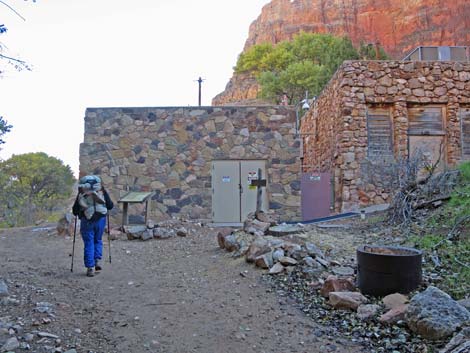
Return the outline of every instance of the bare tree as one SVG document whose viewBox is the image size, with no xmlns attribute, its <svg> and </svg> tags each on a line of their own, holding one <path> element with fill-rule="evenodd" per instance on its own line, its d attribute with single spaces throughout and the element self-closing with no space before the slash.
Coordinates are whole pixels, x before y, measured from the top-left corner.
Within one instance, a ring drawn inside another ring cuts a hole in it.
<svg viewBox="0 0 470 353">
<path fill-rule="evenodd" d="M 436 161 L 431 161 L 422 150 L 418 149 L 407 158 L 395 159 L 390 158 L 386 159 L 382 159 L 366 160 L 362 165 L 362 177 L 363 181 L 385 189 L 392 195 L 392 199 L 387 218 L 389 223 L 402 226 L 407 225 L 413 220 L 417 210 L 438 205 L 440 201 L 450 198 L 451 189 L 456 185 L 458 176 L 458 171 L 445 170 L 437 172 L 441 163 L 443 147 L 441 144 Z"/>
<path fill-rule="evenodd" d="M 8 47 L 4 44 L 0 42 L 0 60 L 1 60 L 11 66 L 18 71 L 26 70 L 31 71 L 31 66 L 25 61 L 13 56 L 6 54 Z M 3 5 L 9 10 L 24 21 L 26 21 L 25 17 L 24 17 L 12 6 L 4 0 L 0 0 L 0 5 Z M 0 34 L 6 33 L 9 29 L 4 24 L 0 24 Z M 36 0 L 32 0 L 32 2 L 36 2 Z M 27 1 L 29 0 L 24 0 Z"/>
</svg>

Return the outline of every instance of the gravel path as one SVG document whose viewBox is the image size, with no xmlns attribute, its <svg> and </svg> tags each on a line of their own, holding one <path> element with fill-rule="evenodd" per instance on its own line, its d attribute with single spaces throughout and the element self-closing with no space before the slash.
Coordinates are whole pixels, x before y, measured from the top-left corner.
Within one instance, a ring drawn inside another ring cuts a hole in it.
<svg viewBox="0 0 470 353">
<path fill-rule="evenodd" d="M 11 322 L 24 326 L 15 332 L 0 331 L 0 345 L 13 335 L 22 343 L 27 332 L 36 336 L 29 343 L 32 352 L 65 352 L 73 348 L 78 352 L 110 353 L 119 352 L 205 352 L 356 352 L 360 351 L 346 341 L 328 336 L 328 329 L 319 326 L 295 308 L 284 298 L 280 298 L 261 279 L 262 272 L 218 248 L 214 229 L 203 227 L 191 227 L 188 236 L 144 242 L 120 239 L 112 242 L 112 264 L 105 262 L 103 272 L 92 278 L 85 277 L 82 262 L 82 240 L 77 236 L 75 255 L 75 273 L 70 272 L 72 242 L 70 238 L 57 237 L 55 230 L 46 228 L 17 229 L 0 231 L 0 278 L 7 283 L 12 301 L 0 304 L 0 322 Z M 37 312 L 39 302 L 51 303 L 53 308 L 49 313 Z M 38 337 L 38 331 L 59 335 L 59 339 Z M 106 244 L 105 257 L 109 253 Z"/>
</svg>

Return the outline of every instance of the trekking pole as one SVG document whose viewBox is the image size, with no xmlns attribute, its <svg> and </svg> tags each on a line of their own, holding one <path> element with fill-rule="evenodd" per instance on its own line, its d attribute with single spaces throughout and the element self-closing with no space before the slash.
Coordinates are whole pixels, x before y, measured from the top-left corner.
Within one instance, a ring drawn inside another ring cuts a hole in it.
<svg viewBox="0 0 470 353">
<path fill-rule="evenodd" d="M 110 233 L 110 229 L 109 212 L 107 215 L 107 231 L 108 235 L 109 251 L 109 263 L 111 263 L 111 242 Z"/>
<path fill-rule="evenodd" d="M 76 236 L 77 220 L 77 216 L 75 216 L 74 227 L 73 243 L 72 256 L 71 268 L 71 272 L 73 272 L 74 258 L 74 254 L 75 244 Z"/>
</svg>

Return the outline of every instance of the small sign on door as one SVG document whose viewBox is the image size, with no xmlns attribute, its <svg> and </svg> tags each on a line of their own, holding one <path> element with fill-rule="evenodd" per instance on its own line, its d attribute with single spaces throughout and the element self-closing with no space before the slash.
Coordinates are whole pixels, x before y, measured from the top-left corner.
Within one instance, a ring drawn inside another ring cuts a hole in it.
<svg viewBox="0 0 470 353">
<path fill-rule="evenodd" d="M 231 181 L 231 180 L 230 176 L 222 176 L 222 182 L 225 183 L 230 183 Z"/>
<path fill-rule="evenodd" d="M 250 190 L 255 190 L 256 188 L 256 186 L 252 186 L 251 183 L 252 180 L 257 180 L 258 178 L 257 172 L 255 171 L 249 171 L 247 181 L 248 179 L 248 185 Z"/>
</svg>

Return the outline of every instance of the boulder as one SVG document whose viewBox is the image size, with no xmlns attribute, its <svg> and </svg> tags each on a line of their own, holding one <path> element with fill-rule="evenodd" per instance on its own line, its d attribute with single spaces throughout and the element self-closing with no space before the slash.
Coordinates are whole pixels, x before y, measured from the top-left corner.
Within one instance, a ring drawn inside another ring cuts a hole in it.
<svg viewBox="0 0 470 353">
<path fill-rule="evenodd" d="M 380 316 L 379 321 L 383 324 L 394 324 L 398 322 L 398 321 L 402 321 L 405 320 L 406 313 L 408 309 L 409 305 L 407 304 L 401 304 L 394 307 L 388 311 L 384 314 Z"/>
<path fill-rule="evenodd" d="M 224 238 L 225 249 L 229 252 L 237 251 L 239 249 L 239 245 L 237 241 L 236 240 L 235 236 L 231 234 L 232 235 L 229 235 Z"/>
<path fill-rule="evenodd" d="M 75 228 L 74 216 L 70 213 L 65 213 L 60 219 L 57 224 L 56 228 L 58 235 L 63 236 L 73 236 Z"/>
<path fill-rule="evenodd" d="M 268 229 L 269 229 L 270 225 L 270 223 L 260 221 L 256 219 L 251 220 L 247 219 L 244 223 L 244 225 L 243 230 L 247 232 L 248 233 L 255 234 L 260 233 L 265 234 Z"/>
<path fill-rule="evenodd" d="M 284 223 L 282 224 L 269 227 L 268 232 L 270 235 L 278 237 L 284 237 L 303 232 L 306 228 L 302 225 L 286 224 Z"/>
<path fill-rule="evenodd" d="M 362 295 L 361 293 L 357 292 L 329 292 L 329 303 L 336 309 L 348 309 L 355 310 L 362 304 L 367 302 L 367 298 Z"/>
<path fill-rule="evenodd" d="M 220 227 L 222 228 L 218 228 L 218 234 L 220 234 L 225 237 L 225 236 L 229 235 L 233 233 L 233 229 L 229 227 Z"/>
<path fill-rule="evenodd" d="M 13 351 L 21 346 L 17 338 L 16 337 L 12 337 L 8 339 L 2 347 L 1 346 L 0 352 L 6 352 Z"/>
<path fill-rule="evenodd" d="M 439 340 L 451 336 L 458 329 L 470 324 L 470 312 L 464 307 L 456 302 L 446 293 L 435 287 L 431 286 L 424 291 L 416 295 L 411 299 L 406 316 L 406 320 L 411 330 L 430 340 Z"/>
<path fill-rule="evenodd" d="M 161 239 L 165 239 L 173 237 L 176 235 L 174 230 L 170 228 L 164 227 L 160 227 L 160 226 L 153 229 L 153 234 L 154 238 Z"/>
<path fill-rule="evenodd" d="M 285 242 L 282 244 L 282 248 L 284 249 L 288 256 L 293 256 L 291 255 L 297 252 L 301 252 L 302 250 L 302 249 L 301 245 L 289 242 Z"/>
<path fill-rule="evenodd" d="M 350 278 L 339 278 L 333 275 L 327 277 L 320 291 L 320 293 L 323 297 L 327 298 L 331 292 L 350 292 L 355 290 L 355 286 L 353 280 Z"/>
<path fill-rule="evenodd" d="M 238 240 L 237 238 L 237 241 L 239 245 L 239 249 L 232 253 L 232 256 L 235 257 L 240 257 L 245 256 L 249 248 L 249 243 L 247 243 L 244 239 Z"/>
<path fill-rule="evenodd" d="M 315 258 L 325 258 L 325 256 L 324 254 L 315 244 L 311 243 L 306 243 L 305 246 L 306 250 L 308 254 L 309 255 Z"/>
<path fill-rule="evenodd" d="M 286 256 L 293 258 L 300 261 L 302 259 L 306 256 L 308 255 L 306 250 L 301 245 L 293 243 L 285 242 L 283 246 L 284 249 L 286 253 Z"/>
<path fill-rule="evenodd" d="M 302 260 L 305 265 L 312 268 L 318 268 L 319 266 L 318 262 L 314 261 L 316 260 L 310 256 L 307 256 L 302 259 Z"/>
<path fill-rule="evenodd" d="M 335 275 L 346 277 L 349 277 L 354 275 L 354 269 L 350 267 L 342 266 L 338 267 L 334 267 L 332 270 Z"/>
<path fill-rule="evenodd" d="M 182 237 L 186 237 L 188 234 L 188 232 L 186 228 L 182 227 L 178 229 L 177 228 L 176 234 L 177 236 Z"/>
<path fill-rule="evenodd" d="M 374 318 L 379 310 L 381 306 L 374 304 L 363 304 L 365 305 L 360 305 L 357 309 L 357 314 L 358 318 L 364 321 L 366 321 Z"/>
<path fill-rule="evenodd" d="M 153 229 L 146 229 L 143 233 L 142 231 L 141 238 L 144 242 L 145 241 L 152 239 L 153 239 L 154 235 Z"/>
<path fill-rule="evenodd" d="M 217 236 L 217 240 L 218 244 L 221 249 L 225 249 L 225 235 L 223 233 L 219 232 L 218 232 Z"/>
<path fill-rule="evenodd" d="M 274 262 L 278 262 L 280 258 L 284 257 L 285 255 L 285 253 L 283 249 L 277 248 L 279 249 L 276 249 L 273 253 L 273 258 Z"/>
<path fill-rule="evenodd" d="M 382 302 L 387 310 L 389 310 L 394 308 L 405 304 L 409 301 L 408 297 L 399 293 L 393 293 L 395 294 L 390 294 L 386 296 L 382 299 Z"/>
<path fill-rule="evenodd" d="M 277 249 L 283 249 L 284 243 L 284 241 L 278 238 L 271 236 L 264 236 L 263 238 L 267 240 L 270 247 Z"/>
<path fill-rule="evenodd" d="M 245 231 L 241 230 L 232 233 L 235 237 L 237 244 L 238 242 L 239 248 L 231 255 L 234 257 L 238 257 L 245 256 L 250 246 L 254 239 L 254 235 L 244 232 Z"/>
<path fill-rule="evenodd" d="M 142 238 L 142 233 L 146 231 L 147 229 L 148 228 L 144 225 L 133 225 L 131 226 L 127 225 L 129 226 L 124 226 L 124 232 L 126 233 L 127 237 L 129 240 L 140 239 Z"/>
<path fill-rule="evenodd" d="M 458 301 L 459 304 L 463 306 L 468 310 L 470 310 L 470 298 L 466 298 L 468 299 L 462 299 Z"/>
<path fill-rule="evenodd" d="M 284 256 L 279 259 L 279 261 L 280 263 L 285 266 L 293 266 L 297 265 L 298 262 L 294 259 L 290 257 Z"/>
<path fill-rule="evenodd" d="M 268 269 L 272 267 L 273 265 L 273 259 L 271 251 L 256 258 L 255 263 L 256 266 L 264 269 Z"/>
<path fill-rule="evenodd" d="M 260 211 L 256 213 L 256 219 L 264 223 L 268 223 L 272 226 L 276 225 L 278 221 L 276 218 L 277 217 L 273 214 L 269 214 L 262 211 Z"/>
<path fill-rule="evenodd" d="M 273 275 L 275 274 L 279 274 L 285 271 L 285 269 L 283 265 L 279 263 L 277 263 L 273 265 L 269 271 L 269 274 Z"/>
<path fill-rule="evenodd" d="M 249 262 L 254 262 L 258 256 L 259 256 L 266 253 L 271 251 L 271 247 L 269 245 L 268 241 L 266 240 L 261 237 L 257 237 L 250 245 L 246 254 L 246 261 Z"/>
<path fill-rule="evenodd" d="M 438 352 L 441 353 L 466 353 L 470 352 L 470 327 L 464 328 L 461 332 L 454 336 L 451 340 L 443 349 Z"/>
<path fill-rule="evenodd" d="M 329 266 L 329 262 L 326 260 L 322 258 L 318 257 L 314 259 L 321 265 L 326 268 L 330 267 Z"/>
</svg>

